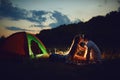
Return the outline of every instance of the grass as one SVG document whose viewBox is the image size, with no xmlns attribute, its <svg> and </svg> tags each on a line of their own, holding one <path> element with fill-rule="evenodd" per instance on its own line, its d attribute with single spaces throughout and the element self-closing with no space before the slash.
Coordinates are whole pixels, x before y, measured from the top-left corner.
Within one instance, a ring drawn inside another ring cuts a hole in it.
<svg viewBox="0 0 120 80">
<path fill-rule="evenodd" d="M 111 52 L 104 52 L 103 54 L 102 52 L 103 63 L 101 64 L 96 64 L 82 65 L 68 64 L 61 62 L 54 62 L 50 61 L 47 59 L 41 59 L 43 60 L 37 59 L 33 60 L 24 58 L 24 59 L 19 58 L 4 60 L 0 60 L 0 80 L 9 80 L 7 79 L 14 80 L 118 80 L 120 79 L 119 75 L 120 69 L 120 54 Z"/>
<path fill-rule="evenodd" d="M 7 60 L 9 61 L 1 61 L 0 71 L 1 75 L 1 80 L 9 80 L 7 79 L 16 80 L 42 80 L 40 79 L 47 80 L 79 80 L 111 80 L 120 79 L 118 74 L 120 70 L 120 59 L 115 59 L 111 60 L 106 60 L 101 64 L 97 64 L 83 65 L 77 66 L 79 65 L 67 64 L 59 62 L 52 62 L 48 60 L 29 60 L 15 61 L 11 60 L 13 61 Z"/>
</svg>

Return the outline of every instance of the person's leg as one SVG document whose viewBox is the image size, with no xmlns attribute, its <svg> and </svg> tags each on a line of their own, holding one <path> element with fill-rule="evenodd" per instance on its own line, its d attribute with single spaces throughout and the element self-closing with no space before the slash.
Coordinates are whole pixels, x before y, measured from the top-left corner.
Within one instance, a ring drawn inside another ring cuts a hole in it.
<svg viewBox="0 0 120 80">
<path fill-rule="evenodd" d="M 98 52 L 94 53 L 96 54 L 95 57 L 95 62 L 97 63 L 101 63 L 102 59 L 101 61 L 101 54 Z"/>
<path fill-rule="evenodd" d="M 89 63 L 90 59 L 90 53 L 87 53 L 86 58 L 86 63 Z"/>
</svg>

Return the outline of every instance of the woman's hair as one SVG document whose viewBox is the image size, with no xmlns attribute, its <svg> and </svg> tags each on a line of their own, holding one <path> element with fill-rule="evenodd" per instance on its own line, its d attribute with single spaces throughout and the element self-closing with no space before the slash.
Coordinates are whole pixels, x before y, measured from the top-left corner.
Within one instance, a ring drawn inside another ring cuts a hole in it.
<svg viewBox="0 0 120 80">
<path fill-rule="evenodd" d="M 76 35 L 74 38 L 74 44 L 75 44 L 79 43 L 81 36 L 80 35 Z"/>
<path fill-rule="evenodd" d="M 84 47 L 85 43 L 83 42 L 81 42 L 80 45 L 82 47 Z"/>
</svg>

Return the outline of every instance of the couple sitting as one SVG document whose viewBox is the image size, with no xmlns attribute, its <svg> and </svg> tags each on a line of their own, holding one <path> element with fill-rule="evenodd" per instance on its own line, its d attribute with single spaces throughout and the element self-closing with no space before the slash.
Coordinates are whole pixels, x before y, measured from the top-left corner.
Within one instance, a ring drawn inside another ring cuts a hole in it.
<svg viewBox="0 0 120 80">
<path fill-rule="evenodd" d="M 88 63 L 92 61 L 94 61 L 96 63 L 101 63 L 101 52 L 97 45 L 92 41 L 87 39 L 89 38 L 85 37 L 87 36 L 81 35 L 76 35 L 78 36 L 74 36 L 76 37 L 74 38 L 72 47 L 68 55 L 68 61 L 70 61 L 79 62 L 84 61 Z"/>
<path fill-rule="evenodd" d="M 87 40 L 89 39 L 85 37 L 87 36 L 81 35 L 76 35 L 75 38 L 74 38 L 68 54 L 67 55 L 63 55 L 53 54 L 50 56 L 50 59 L 53 60 L 55 59 L 55 61 L 59 61 L 56 59 L 63 60 L 65 62 L 69 62 L 67 63 L 71 62 L 73 63 L 80 62 L 85 62 L 90 63 L 88 62 L 94 61 L 96 63 L 100 63 L 101 61 L 101 53 L 99 48 L 98 47 L 93 41 L 89 40 Z"/>
</svg>

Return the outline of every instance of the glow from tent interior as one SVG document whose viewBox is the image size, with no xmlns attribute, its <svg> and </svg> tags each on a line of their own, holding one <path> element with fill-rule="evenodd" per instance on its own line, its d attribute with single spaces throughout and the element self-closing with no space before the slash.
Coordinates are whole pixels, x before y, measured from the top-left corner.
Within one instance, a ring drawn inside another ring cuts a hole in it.
<svg viewBox="0 0 120 80">
<path fill-rule="evenodd" d="M 30 34 L 27 34 L 28 43 L 29 53 L 29 54 L 31 58 L 36 58 L 34 57 L 38 58 L 43 57 L 48 57 L 49 56 L 45 47 L 40 40 L 39 40 L 34 36 Z M 41 50 L 42 52 L 42 54 L 40 54 L 34 55 L 33 51 L 31 49 L 31 42 L 32 40 L 36 42 Z"/>
</svg>

